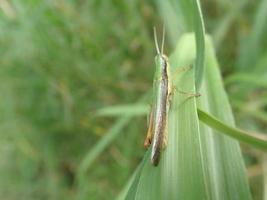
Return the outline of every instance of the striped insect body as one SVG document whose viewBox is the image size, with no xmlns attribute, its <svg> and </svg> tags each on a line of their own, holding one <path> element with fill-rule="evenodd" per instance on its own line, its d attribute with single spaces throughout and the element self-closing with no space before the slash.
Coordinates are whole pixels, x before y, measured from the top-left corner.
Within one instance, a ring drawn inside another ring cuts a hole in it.
<svg viewBox="0 0 267 200">
<path fill-rule="evenodd" d="M 149 117 L 149 123 L 147 135 L 144 146 L 147 148 L 152 144 L 151 157 L 151 163 L 155 166 L 157 166 L 160 160 L 161 151 L 165 147 L 167 142 L 168 126 L 169 101 L 171 90 L 171 84 L 169 74 L 169 68 L 168 57 L 163 54 L 164 40 L 165 31 L 163 31 L 163 37 L 162 42 L 161 51 L 159 50 L 155 28 L 154 27 L 155 47 L 156 45 L 157 54 L 155 58 L 156 67 L 156 71 L 154 76 L 153 89 L 153 105 L 152 105 Z"/>
</svg>

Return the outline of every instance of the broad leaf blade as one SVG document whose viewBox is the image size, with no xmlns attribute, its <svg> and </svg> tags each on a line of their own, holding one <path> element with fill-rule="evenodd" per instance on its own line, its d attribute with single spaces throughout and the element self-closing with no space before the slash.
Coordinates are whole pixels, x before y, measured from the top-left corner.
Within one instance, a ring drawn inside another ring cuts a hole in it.
<svg viewBox="0 0 267 200">
<path fill-rule="evenodd" d="M 144 158 L 144 166 L 139 175 L 138 181 L 128 197 L 130 199 L 195 199 L 251 199 L 247 181 L 245 173 L 245 169 L 238 142 L 226 136 L 219 134 L 202 123 L 199 124 L 197 114 L 196 99 L 187 95 L 176 92 L 173 99 L 169 119 L 169 140 L 167 148 L 163 151 L 161 161 L 159 167 L 153 167 L 150 163 L 149 155 Z M 205 78 L 203 87 L 201 91 L 202 95 L 198 100 L 198 106 L 207 111 L 213 114 L 221 120 L 233 126 L 234 123 L 230 107 L 224 90 L 222 86 L 222 82 L 217 68 L 217 64 L 211 44 L 208 43 Z M 195 42 L 193 34 L 186 34 L 180 41 L 175 52 L 170 58 L 170 62 L 173 72 L 178 67 L 190 65 L 194 62 Z M 195 87 L 193 70 L 190 70 L 180 75 L 175 81 L 176 88 L 190 93 L 194 93 Z M 184 49 L 191 49 L 191 51 L 184 53 Z"/>
</svg>

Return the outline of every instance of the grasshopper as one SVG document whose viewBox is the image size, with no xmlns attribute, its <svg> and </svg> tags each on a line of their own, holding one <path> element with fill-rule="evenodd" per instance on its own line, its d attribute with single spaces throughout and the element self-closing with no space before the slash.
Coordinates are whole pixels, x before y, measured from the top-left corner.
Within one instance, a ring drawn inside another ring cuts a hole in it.
<svg viewBox="0 0 267 200">
<path fill-rule="evenodd" d="M 189 98 L 194 97 L 199 97 L 201 93 L 190 93 L 178 90 L 173 86 L 172 82 L 172 78 L 175 78 L 170 76 L 170 66 L 168 61 L 168 57 L 163 53 L 165 34 L 165 28 L 163 28 L 163 37 L 161 47 L 161 52 L 159 49 L 155 26 L 154 29 L 154 37 L 157 54 L 155 58 L 156 68 L 153 81 L 153 103 L 150 110 L 148 128 L 147 135 L 144 144 L 145 148 L 148 148 L 152 143 L 151 159 L 151 163 L 155 166 L 157 166 L 160 160 L 160 155 L 162 150 L 166 147 L 167 143 L 168 133 L 168 116 L 171 100 L 173 95 L 174 89 L 181 93 L 189 96 Z M 178 72 L 190 70 L 192 67 L 190 66 L 185 68 L 179 68 L 180 71 L 176 71 Z"/>
<path fill-rule="evenodd" d="M 159 49 L 155 26 L 154 29 L 154 37 L 157 54 L 155 58 L 156 69 L 153 81 L 153 104 L 149 116 L 149 123 L 148 127 L 147 136 L 144 143 L 145 148 L 147 148 L 152 144 L 151 159 L 151 163 L 155 166 L 157 166 L 160 160 L 160 154 L 162 149 L 166 147 L 167 143 L 168 121 L 168 115 L 170 104 L 172 85 L 170 79 L 170 72 L 169 74 L 170 67 L 167 56 L 163 54 L 164 42 L 165 33 L 165 29 L 163 29 L 163 37 L 161 47 L 161 52 Z"/>
</svg>

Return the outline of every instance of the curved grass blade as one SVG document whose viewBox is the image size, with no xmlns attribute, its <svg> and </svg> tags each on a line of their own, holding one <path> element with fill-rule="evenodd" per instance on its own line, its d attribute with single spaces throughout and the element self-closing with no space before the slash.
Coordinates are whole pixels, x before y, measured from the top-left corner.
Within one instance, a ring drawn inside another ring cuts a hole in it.
<svg viewBox="0 0 267 200">
<path fill-rule="evenodd" d="M 198 115 L 200 120 L 212 128 L 213 128 L 219 131 L 224 134 L 228 135 L 238 140 L 251 145 L 257 148 L 267 151 L 267 139 L 266 135 L 262 134 L 252 133 L 254 134 L 249 133 L 239 129 L 231 127 L 222 122 L 218 119 L 210 115 L 204 111 L 200 109 L 198 109 Z"/>
<path fill-rule="evenodd" d="M 205 41 L 204 37 L 205 31 L 203 17 L 200 6 L 199 0 L 196 0 L 192 1 L 193 6 L 194 20 L 194 26 L 195 36 L 197 55 L 196 53 L 195 70 L 195 76 L 196 88 L 196 92 L 200 92 L 198 91 L 200 90 L 203 77 L 204 66 L 205 48 Z"/>
</svg>

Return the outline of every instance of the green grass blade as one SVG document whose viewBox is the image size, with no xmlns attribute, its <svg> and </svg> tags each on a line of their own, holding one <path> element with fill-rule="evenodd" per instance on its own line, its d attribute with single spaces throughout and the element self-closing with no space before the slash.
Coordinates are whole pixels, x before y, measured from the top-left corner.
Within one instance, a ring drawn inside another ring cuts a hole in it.
<svg viewBox="0 0 267 200">
<path fill-rule="evenodd" d="M 207 195 L 204 182 L 203 171 L 201 165 L 200 146 L 198 138 L 199 138 L 198 120 L 196 110 L 195 100 L 186 101 L 187 96 L 177 93 L 174 96 L 172 108 L 170 112 L 169 125 L 169 139 L 168 146 L 164 152 L 162 152 L 162 159 L 158 167 L 152 166 L 150 162 L 150 154 L 144 158 L 144 166 L 138 179 L 138 184 L 136 183 L 133 191 L 128 195 L 129 199 L 179 199 L 198 199 L 196 198 L 206 199 Z M 194 42 L 193 35 L 183 37 L 183 38 L 179 44 L 177 50 L 170 58 L 170 62 L 171 66 L 184 66 L 184 64 L 191 64 L 195 61 L 192 55 L 179 60 L 178 58 L 182 49 L 186 49 L 194 46 Z M 177 80 L 180 90 L 189 91 L 194 91 L 194 70 L 190 70 Z M 194 193 L 190 192 L 193 187 L 194 189 Z M 176 69 L 173 67 L 173 72 Z M 186 41 L 189 39 L 191 42 Z M 179 83 L 184 82 L 181 85 Z M 199 177 L 196 180 L 195 177 Z M 188 198 L 182 198 L 186 196 Z"/>
<path fill-rule="evenodd" d="M 199 1 L 198 0 L 194 0 L 193 3 L 194 23 L 195 38 L 196 44 L 196 50 L 197 50 L 195 66 L 195 74 L 196 88 L 196 92 L 198 92 L 200 90 L 203 77 L 204 66 L 205 48 L 205 41 L 204 37 L 205 31 L 203 18 L 201 10 Z"/>
<path fill-rule="evenodd" d="M 114 124 L 108 131 L 102 139 L 85 155 L 79 167 L 78 172 L 78 181 L 82 181 L 83 177 L 86 172 L 91 166 L 94 161 L 105 149 L 121 132 L 122 134 L 122 129 L 128 124 L 131 119 L 132 118 L 128 116 L 124 116 L 120 118 Z"/>
<path fill-rule="evenodd" d="M 107 116 L 111 117 L 125 115 L 125 114 L 129 116 L 140 116 L 145 115 L 148 113 L 149 107 L 150 106 L 142 104 L 136 105 L 131 104 L 127 105 L 122 105 L 106 107 L 98 110 L 96 113 L 97 116 Z"/>
<path fill-rule="evenodd" d="M 222 122 L 216 118 L 210 115 L 204 111 L 200 109 L 198 109 L 198 115 L 200 120 L 209 126 L 223 133 L 236 139 L 243 142 L 251 145 L 257 148 L 259 148 L 266 151 L 267 149 L 267 138 L 265 135 L 261 134 L 254 133 L 252 134 L 236 128 L 231 127 Z"/>
</svg>

